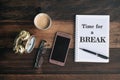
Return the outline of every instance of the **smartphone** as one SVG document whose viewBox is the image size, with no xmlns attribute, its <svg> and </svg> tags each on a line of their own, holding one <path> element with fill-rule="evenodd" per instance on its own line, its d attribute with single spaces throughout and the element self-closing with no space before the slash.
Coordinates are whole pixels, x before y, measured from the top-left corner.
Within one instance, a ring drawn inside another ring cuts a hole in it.
<svg viewBox="0 0 120 80">
<path fill-rule="evenodd" d="M 66 61 L 67 56 L 69 47 L 70 45 L 71 35 L 66 33 L 61 32 L 57 32 L 55 36 L 55 40 L 54 41 L 52 50 L 50 56 L 49 62 L 57 65 L 64 66 Z"/>
</svg>

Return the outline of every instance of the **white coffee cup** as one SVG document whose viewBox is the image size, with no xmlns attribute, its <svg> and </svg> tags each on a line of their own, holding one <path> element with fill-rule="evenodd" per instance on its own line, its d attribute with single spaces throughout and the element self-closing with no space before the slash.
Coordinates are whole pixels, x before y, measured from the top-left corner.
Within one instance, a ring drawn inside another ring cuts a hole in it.
<svg viewBox="0 0 120 80">
<path fill-rule="evenodd" d="M 45 13 L 40 13 L 36 15 L 34 19 L 34 24 L 36 27 L 37 28 L 41 30 L 46 30 L 51 27 L 52 21 L 49 15 Z"/>
</svg>

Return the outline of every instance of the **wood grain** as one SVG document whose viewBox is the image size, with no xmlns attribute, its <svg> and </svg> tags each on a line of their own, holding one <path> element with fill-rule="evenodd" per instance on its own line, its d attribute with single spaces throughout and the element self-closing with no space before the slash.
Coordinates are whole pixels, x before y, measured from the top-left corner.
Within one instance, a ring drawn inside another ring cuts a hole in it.
<svg viewBox="0 0 120 80">
<path fill-rule="evenodd" d="M 57 80 L 55 79 L 60 80 L 62 79 L 63 80 L 119 80 L 120 79 L 119 75 L 120 76 L 119 74 L 76 74 L 78 75 L 74 74 L 54 74 L 54 76 L 51 74 L 43 75 L 45 74 L 38 75 L 40 74 L 35 75 L 27 74 L 29 75 L 24 74 L 26 75 L 18 74 L 9 74 L 7 75 L 0 75 L 0 79 L 3 80 L 8 80 L 6 79 L 13 80 L 22 80 L 20 79 L 29 80 L 42 80 L 40 79 L 45 80 L 49 80 L 47 79 L 52 80 Z"/>
<path fill-rule="evenodd" d="M 0 59 L 0 73 L 3 74 L 11 73 L 14 74 L 12 73 L 21 74 L 28 74 L 26 73 L 33 74 L 33 73 L 40 74 L 111 74 L 109 73 L 113 74 L 117 74 L 120 73 L 119 69 L 120 69 L 119 57 L 120 57 L 119 53 L 119 49 L 111 49 L 110 52 L 110 62 L 108 64 L 102 63 L 75 63 L 74 60 L 74 49 L 70 49 L 69 52 L 66 64 L 64 67 L 62 67 L 55 65 L 49 63 L 49 57 L 51 50 L 52 49 L 47 48 L 45 50 L 44 48 L 44 53 L 46 53 L 42 56 L 44 57 L 44 61 L 42 65 L 39 69 L 33 69 L 34 60 L 36 51 L 36 49 L 34 49 L 34 51 L 30 54 L 26 54 L 22 55 L 14 54 L 15 53 L 11 50 L 13 49 L 6 49 L 6 51 L 1 54 Z"/>
<path fill-rule="evenodd" d="M 47 40 L 48 44 L 49 44 L 51 45 L 47 48 L 51 48 L 52 46 L 52 45 L 54 38 L 56 32 L 59 31 L 65 32 L 70 34 L 72 35 L 72 39 L 71 43 L 70 48 L 74 48 L 74 43 L 75 27 L 74 23 L 76 22 L 72 21 L 64 21 L 66 22 L 62 21 L 54 20 L 52 22 L 52 27 L 49 29 L 45 31 L 39 30 L 34 26 L 33 22 L 29 21 L 23 22 L 13 22 L 15 21 L 11 22 L 7 21 L 1 22 L 1 27 L 2 29 L 0 31 L 0 36 L 2 39 L 0 41 L 2 47 L 2 45 L 5 46 L 11 47 L 13 46 L 13 42 L 17 34 L 22 30 L 26 30 L 30 32 L 32 34 L 30 35 L 35 35 L 37 39 L 36 46 L 36 48 L 39 44 L 40 40 L 44 39 Z M 110 25 L 110 48 L 120 48 L 120 23 L 116 22 L 111 22 Z M 2 44 L 4 40 L 5 41 L 7 42 L 4 44 Z M 12 28 L 6 31 L 6 29 L 10 28 L 8 27 Z M 48 36 L 45 35 L 50 35 Z M 7 26 L 6 24 L 7 22 Z"/>
<path fill-rule="evenodd" d="M 0 20 L 7 20 L 5 19 L 10 20 L 8 19 L 15 20 L 32 20 L 37 13 L 42 12 L 48 13 L 52 18 L 52 19 L 57 20 L 73 20 L 76 13 L 77 14 L 91 14 L 93 15 L 98 14 L 102 15 L 105 14 L 109 14 L 111 17 L 111 21 L 115 21 L 119 22 L 120 20 L 119 13 L 120 15 L 120 8 L 119 10 L 120 4 L 119 6 L 120 2 L 119 0 L 91 0 L 93 1 L 89 0 L 77 0 L 75 1 L 71 0 L 67 1 L 63 0 L 33 0 L 35 1 L 29 0 L 31 1 L 25 0 L 19 0 L 21 1 L 13 0 L 1 0 L 0 3 Z"/>
<path fill-rule="evenodd" d="M 5 47 L 1 49 L 0 50 L 0 80 L 22 80 L 20 79 L 29 80 L 57 80 L 55 79 L 62 80 L 119 80 L 120 78 L 120 64 L 119 60 L 120 56 L 119 52 L 120 52 L 120 22 L 120 15 L 119 17 L 120 11 L 120 0 L 75 0 L 77 1 L 69 0 L 18 0 L 0 0 L 0 47 Z M 80 14 L 103 15 L 110 15 L 110 61 L 108 64 L 98 63 L 75 63 L 74 60 L 74 48 L 75 20 L 75 16 L 76 14 Z M 51 49 L 54 39 L 55 33 L 58 31 L 62 31 L 68 33 L 72 35 L 72 39 L 66 65 L 63 67 L 51 64 L 48 62 Z M 32 35 L 35 35 L 37 39 L 35 47 L 31 54 L 26 54 L 22 55 L 14 54 L 13 49 L 12 51 L 13 46 L 13 42 L 16 36 L 21 30 L 25 30 L 29 31 Z M 52 27 L 48 30 L 44 31 L 39 30 L 34 26 L 33 21 L 33 20 L 36 14 L 41 13 L 39 12 L 44 12 L 50 15 L 53 21 Z M 50 46 L 44 48 L 44 61 L 42 65 L 39 69 L 33 69 L 33 65 L 35 56 L 39 43 L 42 39 L 45 39 Z"/>
</svg>

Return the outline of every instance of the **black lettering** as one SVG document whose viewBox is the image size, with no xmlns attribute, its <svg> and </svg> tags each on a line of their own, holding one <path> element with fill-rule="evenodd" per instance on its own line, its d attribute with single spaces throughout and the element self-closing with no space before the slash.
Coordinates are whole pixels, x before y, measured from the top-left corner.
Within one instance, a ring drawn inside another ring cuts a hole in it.
<svg viewBox="0 0 120 80">
<path fill-rule="evenodd" d="M 96 42 L 95 37 L 91 37 L 91 42 L 95 42 L 94 43 Z"/>
<path fill-rule="evenodd" d="M 85 37 L 80 37 L 80 42 L 86 42 L 85 39 Z"/>
<path fill-rule="evenodd" d="M 105 38 L 107 37 L 101 37 L 101 42 L 104 42 L 105 44 Z"/>
<path fill-rule="evenodd" d="M 86 37 L 81 36 L 83 37 L 80 37 L 80 42 L 86 42 L 99 43 L 105 43 L 106 42 L 105 39 L 107 37 L 93 37 L 95 36 L 90 37 L 86 36 Z"/>
<path fill-rule="evenodd" d="M 100 40 L 101 36 L 100 38 L 98 37 L 97 37 L 97 41 L 100 42 L 101 42 Z"/>
<path fill-rule="evenodd" d="M 83 28 L 85 28 L 86 24 L 82 24 Z"/>
<path fill-rule="evenodd" d="M 86 42 L 91 42 L 90 37 L 86 37 Z"/>
</svg>

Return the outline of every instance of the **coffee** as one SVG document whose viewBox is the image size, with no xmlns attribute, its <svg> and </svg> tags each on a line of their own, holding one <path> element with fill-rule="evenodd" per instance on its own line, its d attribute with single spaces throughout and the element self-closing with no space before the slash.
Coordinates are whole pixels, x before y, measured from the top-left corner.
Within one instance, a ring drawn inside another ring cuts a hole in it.
<svg viewBox="0 0 120 80">
<path fill-rule="evenodd" d="M 34 20 L 34 23 L 37 28 L 42 30 L 47 29 L 51 26 L 51 19 L 48 15 L 44 13 L 41 13 L 37 15 Z"/>
</svg>

